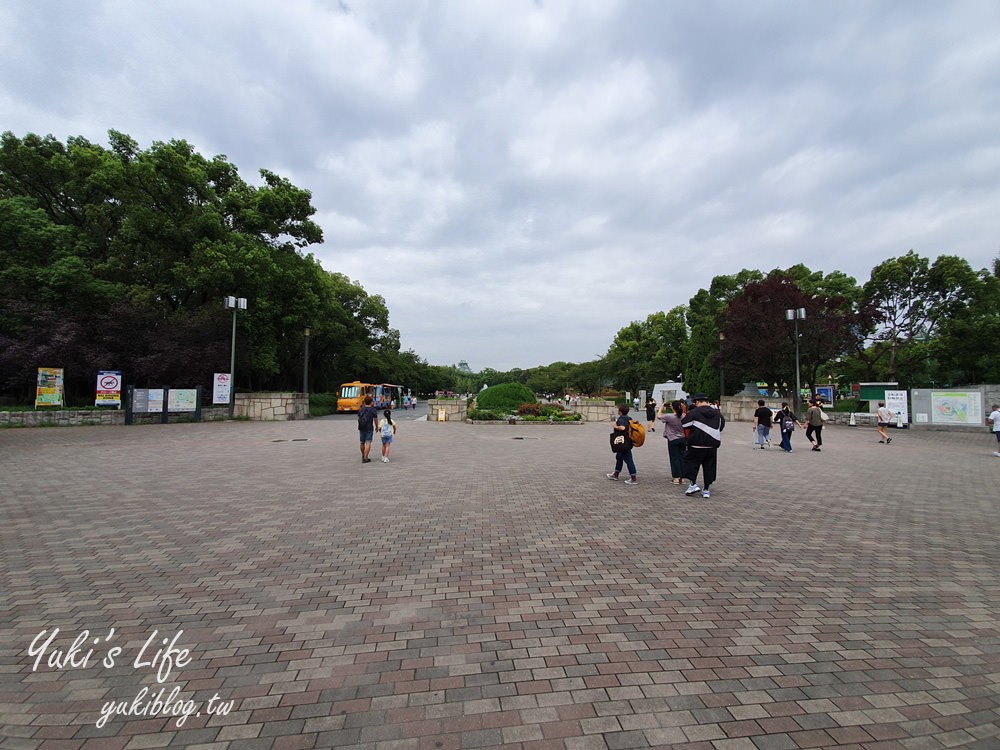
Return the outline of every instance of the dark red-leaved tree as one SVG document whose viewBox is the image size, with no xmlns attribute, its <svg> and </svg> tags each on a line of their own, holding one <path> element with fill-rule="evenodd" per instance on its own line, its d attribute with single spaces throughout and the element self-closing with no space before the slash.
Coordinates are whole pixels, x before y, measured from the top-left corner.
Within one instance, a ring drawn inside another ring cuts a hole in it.
<svg viewBox="0 0 1000 750">
<path fill-rule="evenodd" d="M 804 309 L 806 318 L 798 321 L 799 355 L 803 384 L 815 385 L 822 367 L 839 357 L 851 353 L 872 325 L 873 313 L 845 296 L 805 293 L 785 273 L 773 273 L 762 281 L 750 283 L 730 301 L 722 316 L 721 332 L 725 336 L 721 349 L 722 363 L 726 371 L 747 381 L 761 381 L 794 384 L 796 363 L 795 352 L 795 322 L 786 319 L 786 310 Z"/>
</svg>

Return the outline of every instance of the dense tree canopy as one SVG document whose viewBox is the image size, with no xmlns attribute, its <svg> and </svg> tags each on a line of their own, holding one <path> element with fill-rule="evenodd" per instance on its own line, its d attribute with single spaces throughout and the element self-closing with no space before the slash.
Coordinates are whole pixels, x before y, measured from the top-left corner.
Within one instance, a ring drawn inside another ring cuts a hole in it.
<svg viewBox="0 0 1000 750">
<path fill-rule="evenodd" d="M 311 328 L 310 371 L 312 390 L 335 390 L 340 382 L 358 377 L 414 383 L 429 367 L 412 352 L 399 353 L 399 333 L 390 327 L 386 302 L 340 274 L 327 272 L 303 249 L 322 240 L 322 232 L 312 219 L 311 194 L 268 170 L 260 170 L 260 186 L 248 185 L 224 156 L 205 158 L 184 141 L 157 142 L 144 151 L 124 133 L 110 132 L 108 149 L 74 137 L 64 144 L 50 136 L 4 134 L 0 140 L 0 390 L 24 398 L 32 390 L 37 366 L 64 367 L 70 395 L 91 393 L 98 368 L 122 369 L 131 384 L 210 385 L 213 372 L 228 372 L 232 316 L 221 304 L 227 294 L 248 299 L 247 311 L 238 313 L 237 387 L 298 390 L 302 381 L 305 328 Z"/>
<path fill-rule="evenodd" d="M 298 390 L 302 382 L 305 328 L 310 328 L 309 367 L 310 391 L 334 391 L 341 382 L 356 379 L 404 384 L 423 394 L 439 389 L 473 393 L 488 384 L 521 383 L 536 393 L 597 393 L 609 386 L 634 392 L 681 373 L 687 390 L 720 395 L 724 372 L 728 394 L 748 380 L 793 382 L 796 338 L 784 310 L 805 308 L 798 339 L 804 382 L 835 379 L 900 381 L 901 386 L 1000 382 L 1000 258 L 991 270 L 974 271 L 964 259 L 944 254 L 932 262 L 912 251 L 877 265 L 863 286 L 842 272 L 821 273 L 801 264 L 768 273 L 748 269 L 714 278 L 708 289 L 697 290 L 687 303 L 627 324 L 615 335 L 605 356 L 581 364 L 561 361 L 524 370 L 464 372 L 454 367 L 431 366 L 412 351 L 400 351 L 400 334 L 390 326 L 386 301 L 339 273 L 326 271 L 306 249 L 322 239 L 309 192 L 262 168 L 257 186 L 246 183 L 225 156 L 203 157 L 184 141 L 155 142 L 145 150 L 126 134 L 110 131 L 108 148 L 74 137 L 63 143 L 50 136 L 0 136 L 0 394 L 29 400 L 38 366 L 65 368 L 69 394 L 81 401 L 92 392 L 97 369 L 122 369 L 127 383 L 139 385 L 210 386 L 212 373 L 229 371 L 232 315 L 221 303 L 228 294 L 248 299 L 248 308 L 238 313 L 237 388 Z"/>
</svg>

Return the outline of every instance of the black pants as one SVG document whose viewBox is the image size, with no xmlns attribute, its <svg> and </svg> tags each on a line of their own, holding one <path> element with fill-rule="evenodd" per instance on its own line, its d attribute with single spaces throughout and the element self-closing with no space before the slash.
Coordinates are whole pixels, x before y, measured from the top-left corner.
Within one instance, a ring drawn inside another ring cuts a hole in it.
<svg viewBox="0 0 1000 750">
<path fill-rule="evenodd" d="M 701 468 L 703 475 L 702 489 L 707 489 L 716 480 L 717 472 L 717 448 L 698 448 L 689 446 L 685 454 L 684 463 L 685 470 L 684 477 L 694 484 Z"/>
<path fill-rule="evenodd" d="M 809 424 L 806 429 L 806 438 L 811 442 L 813 442 L 813 434 L 815 434 L 815 442 L 817 447 L 822 446 L 822 426 L 816 426 Z"/>
</svg>

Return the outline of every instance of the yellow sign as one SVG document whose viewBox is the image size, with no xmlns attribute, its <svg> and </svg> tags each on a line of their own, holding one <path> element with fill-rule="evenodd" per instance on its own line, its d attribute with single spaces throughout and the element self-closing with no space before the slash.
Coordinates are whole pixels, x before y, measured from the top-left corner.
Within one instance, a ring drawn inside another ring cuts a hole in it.
<svg viewBox="0 0 1000 750">
<path fill-rule="evenodd" d="M 64 386 L 64 372 L 62 368 L 38 368 L 36 391 L 35 407 L 44 406 L 53 406 L 60 407 L 65 405 Z"/>
<path fill-rule="evenodd" d="M 442 407 L 438 409 L 437 417 L 437 421 L 446 421 L 446 409 Z"/>
</svg>

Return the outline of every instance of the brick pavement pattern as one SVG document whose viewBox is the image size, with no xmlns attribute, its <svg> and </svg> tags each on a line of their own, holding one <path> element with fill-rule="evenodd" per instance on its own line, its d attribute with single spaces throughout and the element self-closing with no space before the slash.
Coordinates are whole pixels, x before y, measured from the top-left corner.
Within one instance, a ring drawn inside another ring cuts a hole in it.
<svg viewBox="0 0 1000 750">
<path fill-rule="evenodd" d="M 1000 465 L 988 435 L 900 431 L 890 446 L 879 445 L 874 429 L 829 427 L 822 453 L 809 452 L 798 432 L 793 454 L 752 450 L 749 424 L 728 425 L 712 500 L 690 499 L 670 481 L 665 441 L 655 432 L 636 453 L 641 483 L 633 488 L 604 478 L 613 465 L 605 425 L 494 427 L 404 422 L 389 463 L 361 464 L 353 419 L 299 422 L 0 430 L 0 747 L 5 749 L 154 748 L 454 750 L 503 746 L 525 750 L 618 750 L 652 747 L 724 750 L 1000 748 Z M 162 688 L 164 708 L 147 708 Z M 107 705 L 124 711 L 100 721 Z"/>
</svg>

